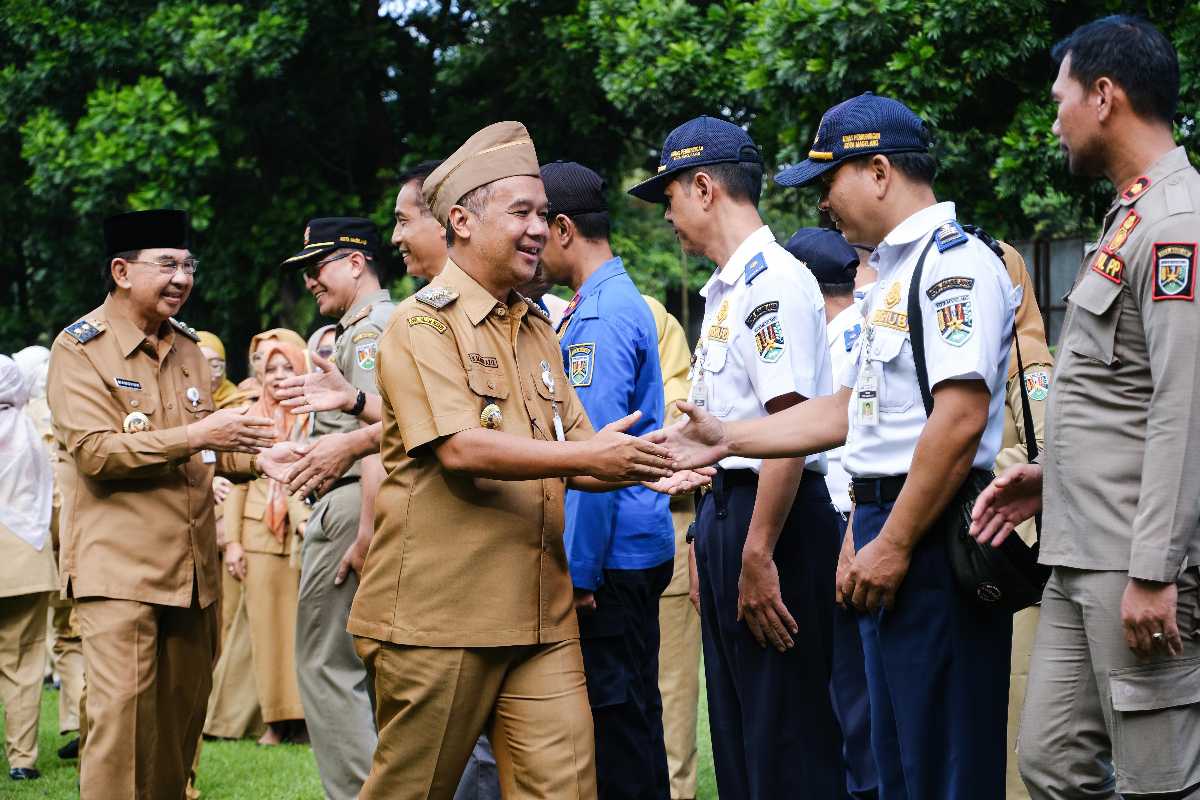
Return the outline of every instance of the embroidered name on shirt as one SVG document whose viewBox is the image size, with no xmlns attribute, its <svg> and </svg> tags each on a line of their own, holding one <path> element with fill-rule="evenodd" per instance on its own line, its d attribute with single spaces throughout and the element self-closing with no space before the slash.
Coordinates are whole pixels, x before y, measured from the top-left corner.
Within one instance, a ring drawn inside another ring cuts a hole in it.
<svg viewBox="0 0 1200 800">
<path fill-rule="evenodd" d="M 948 291 L 955 289 L 966 291 L 972 290 L 975 280 L 972 278 L 964 276 L 954 276 L 938 281 L 926 290 L 927 297 L 931 300 Z"/>
<path fill-rule="evenodd" d="M 439 319 L 423 315 L 418 316 L 409 317 L 407 321 L 410 328 L 423 325 L 432 328 L 440 334 L 444 334 L 448 327 Z"/>
<path fill-rule="evenodd" d="M 889 328 L 900 331 L 908 332 L 909 328 L 907 318 L 907 313 L 894 311 L 885 309 L 876 309 L 871 319 L 872 325 Z"/>
<path fill-rule="evenodd" d="M 494 369 L 499 367 L 498 359 L 491 356 L 486 356 L 476 353 L 468 353 L 468 358 L 471 362 L 481 366 Z"/>
<path fill-rule="evenodd" d="M 141 383 L 135 380 L 119 377 L 115 377 L 114 380 L 118 387 L 136 391 L 142 391 L 143 388 Z"/>
<path fill-rule="evenodd" d="M 1102 249 L 1097 254 L 1091 269 L 1113 283 L 1121 284 L 1125 264 L 1121 258 Z"/>
<path fill-rule="evenodd" d="M 745 324 L 749 327 L 753 328 L 755 322 L 766 314 L 777 313 L 780 305 L 778 301 L 769 301 L 755 307 L 745 319 Z"/>
</svg>

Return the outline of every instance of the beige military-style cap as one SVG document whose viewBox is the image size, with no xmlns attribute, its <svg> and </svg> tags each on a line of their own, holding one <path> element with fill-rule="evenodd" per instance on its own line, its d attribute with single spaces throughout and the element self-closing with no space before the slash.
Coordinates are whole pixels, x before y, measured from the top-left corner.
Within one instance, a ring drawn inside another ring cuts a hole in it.
<svg viewBox="0 0 1200 800">
<path fill-rule="evenodd" d="M 522 175 L 540 176 L 539 164 L 534 145 L 524 125 L 513 120 L 491 124 L 474 134 L 425 179 L 422 188 L 423 197 L 437 220 L 446 226 L 450 208 L 470 191 L 503 178 Z"/>
</svg>

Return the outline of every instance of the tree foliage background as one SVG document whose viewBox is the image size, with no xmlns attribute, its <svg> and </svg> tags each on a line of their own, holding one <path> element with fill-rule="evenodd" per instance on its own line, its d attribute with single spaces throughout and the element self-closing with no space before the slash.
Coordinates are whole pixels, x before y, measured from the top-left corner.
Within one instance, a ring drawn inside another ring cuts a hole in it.
<svg viewBox="0 0 1200 800">
<path fill-rule="evenodd" d="M 677 306 L 683 289 L 701 286 L 711 265 L 683 259 L 659 209 L 628 198 L 622 191 L 657 164 L 657 149 L 672 126 L 703 112 L 745 125 L 762 148 L 770 170 L 802 158 L 825 108 L 867 90 L 903 99 L 934 126 L 942 168 L 938 194 L 959 202 L 960 216 L 1013 239 L 1091 232 L 1111 188 L 1069 178 L 1052 134 L 1050 45 L 1085 21 L 1119 11 L 1145 14 L 1165 31 L 1178 48 L 1184 81 L 1178 136 L 1193 151 L 1198 134 L 1193 120 L 1200 95 L 1200 5 L 1169 0 L 1140 4 L 1095 0 L 789 0 L 686 2 L 682 0 L 246 0 L 0 0 L 0 273 L 0 353 L 51 339 L 59 329 L 100 303 L 101 219 L 118 211 L 166 206 L 190 210 L 202 265 L 184 319 L 223 335 L 233 355 L 256 331 L 279 323 L 307 332 L 319 322 L 295 275 L 281 274 L 275 265 L 298 247 L 306 218 L 355 212 L 372 216 L 388 234 L 397 173 L 413 162 L 447 155 L 475 129 L 499 119 L 520 119 L 530 128 L 542 160 L 574 159 L 598 169 L 609 180 L 617 245 L 643 289 Z M 815 194 L 767 185 L 763 211 L 778 235 L 815 221 Z M 413 289 L 410 279 L 396 280 L 397 291 Z"/>
</svg>

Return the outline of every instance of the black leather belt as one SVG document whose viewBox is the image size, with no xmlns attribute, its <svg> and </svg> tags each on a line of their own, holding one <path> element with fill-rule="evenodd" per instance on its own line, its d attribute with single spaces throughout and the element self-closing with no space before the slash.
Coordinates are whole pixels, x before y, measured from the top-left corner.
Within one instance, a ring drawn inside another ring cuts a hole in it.
<svg viewBox="0 0 1200 800">
<path fill-rule="evenodd" d="M 894 502 L 898 497 L 908 475 L 899 475 L 876 478 L 853 478 L 849 488 L 850 500 L 856 504 L 881 504 Z"/>
<path fill-rule="evenodd" d="M 356 483 L 360 480 L 359 476 L 343 476 L 335 481 L 325 493 L 319 497 L 315 493 L 311 493 L 304 499 L 310 506 L 315 505 L 321 497 L 326 497 L 336 490 L 352 483 Z"/>
</svg>

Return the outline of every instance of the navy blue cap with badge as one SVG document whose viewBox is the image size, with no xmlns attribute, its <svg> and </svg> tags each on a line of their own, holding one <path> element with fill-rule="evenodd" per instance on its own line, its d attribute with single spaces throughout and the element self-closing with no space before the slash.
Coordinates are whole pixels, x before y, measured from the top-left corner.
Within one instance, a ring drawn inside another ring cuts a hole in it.
<svg viewBox="0 0 1200 800">
<path fill-rule="evenodd" d="M 354 249 L 362 251 L 373 257 L 380 252 L 380 240 L 375 224 L 368 219 L 351 217 L 312 218 L 305 227 L 303 247 L 299 252 L 282 262 L 282 267 L 306 267 L 322 257 L 341 249 Z"/>
<path fill-rule="evenodd" d="M 810 270 L 819 284 L 839 284 L 852 283 L 855 279 L 859 262 L 858 254 L 840 233 L 830 229 L 810 227 L 800 229 L 793 234 L 784 246 L 788 252 Z"/>
<path fill-rule="evenodd" d="M 822 117 L 807 159 L 777 174 L 774 179 L 777 184 L 790 187 L 808 186 L 826 172 L 849 159 L 865 155 L 881 153 L 928 152 L 930 143 L 929 130 L 921 118 L 899 101 L 868 92 L 831 107 Z"/>
<path fill-rule="evenodd" d="M 627 190 L 632 196 L 653 203 L 665 203 L 664 189 L 677 173 L 691 168 L 719 163 L 751 163 L 762 164 L 761 154 L 750 136 L 740 127 L 727 121 L 708 116 L 701 116 L 678 126 L 667 136 L 662 148 L 657 174 Z"/>
</svg>

